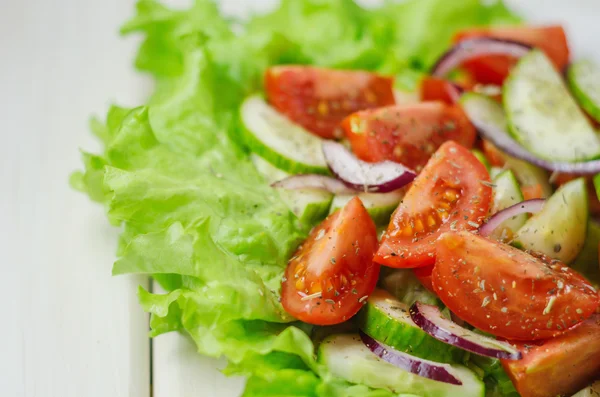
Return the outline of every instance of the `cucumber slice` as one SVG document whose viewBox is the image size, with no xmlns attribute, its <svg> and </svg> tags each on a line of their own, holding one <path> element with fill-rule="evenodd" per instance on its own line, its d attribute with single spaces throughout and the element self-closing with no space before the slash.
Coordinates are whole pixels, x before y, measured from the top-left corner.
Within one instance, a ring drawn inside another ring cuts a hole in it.
<svg viewBox="0 0 600 397">
<path fill-rule="evenodd" d="M 475 376 L 475 374 L 464 367 L 456 365 L 450 366 L 449 370 L 463 384 L 459 386 L 432 380 L 403 370 L 378 358 L 365 346 L 357 335 L 336 335 L 326 339 L 320 346 L 318 352 L 318 361 L 324 365 L 332 375 L 352 383 L 363 384 L 373 388 L 380 388 L 387 389 L 397 394 L 404 393 L 410 393 L 425 397 L 483 397 L 485 392 L 483 382 Z"/>
<path fill-rule="evenodd" d="M 485 156 L 481 151 L 476 149 L 472 149 L 471 151 L 476 158 L 483 164 L 488 171 L 489 172 L 490 172 L 491 166 L 488 160 Z"/>
<path fill-rule="evenodd" d="M 279 169 L 258 155 L 254 153 L 250 154 L 250 159 L 253 164 L 257 170 L 263 177 L 268 184 L 270 185 L 276 182 L 284 179 L 292 175 L 291 174 Z"/>
<path fill-rule="evenodd" d="M 314 225 L 324 219 L 327 215 L 333 198 L 333 194 L 322 190 L 313 189 L 295 190 L 277 189 L 281 198 L 287 205 L 290 210 L 296 215 L 302 224 L 309 227 Z M 259 156 L 255 154 L 251 154 L 251 160 L 259 172 L 269 184 L 283 179 L 291 175 L 275 167 Z"/>
<path fill-rule="evenodd" d="M 552 188 L 548 180 L 549 176 L 546 171 L 525 161 L 504 154 L 504 169 L 509 169 L 513 171 L 521 186 L 529 186 L 540 185 L 542 189 L 542 196 L 547 199 L 552 193 Z M 494 125 L 499 129 L 507 130 L 507 121 L 505 113 L 500 105 L 492 99 L 486 96 L 475 93 L 467 93 L 461 97 L 460 102 L 462 106 L 480 114 L 484 114 L 488 121 Z M 493 179 L 497 176 L 498 170 L 495 166 L 490 171 L 490 175 Z"/>
<path fill-rule="evenodd" d="M 549 59 L 542 51 L 534 50 L 521 59 L 511 72 L 504 85 L 503 92 L 503 100 L 508 119 L 509 129 L 512 134 L 523 146 L 540 157 L 551 160 L 570 161 L 575 162 L 593 159 L 600 156 L 600 140 L 595 130 L 569 92 L 560 73 L 556 70 Z"/>
<path fill-rule="evenodd" d="M 518 181 L 511 170 L 506 170 L 497 175 L 493 180 L 494 186 L 494 201 L 492 213 L 498 212 L 524 200 Z M 520 214 L 505 221 L 496 228 L 490 237 L 500 241 L 512 240 L 514 233 L 522 227 L 527 220 L 527 214 Z"/>
<path fill-rule="evenodd" d="M 553 191 L 552 187 L 549 182 L 549 176 L 546 171 L 534 165 L 522 160 L 507 156 L 504 167 L 508 169 L 512 170 L 520 185 L 524 187 L 527 186 L 534 186 L 539 184 L 542 189 L 542 198 L 548 198 L 552 195 Z"/>
<path fill-rule="evenodd" d="M 513 243 L 519 247 L 540 252 L 552 258 L 558 259 L 565 263 L 569 263 L 577 256 L 584 244 L 589 215 L 588 206 L 588 199 L 585 181 L 582 177 L 572 181 L 560 187 L 547 201 L 541 211 L 530 218 L 522 228 L 518 230 Z"/>
<path fill-rule="evenodd" d="M 520 397 L 512 382 L 506 372 L 503 368 L 499 359 L 498 359 L 472 354 L 469 360 L 466 364 L 468 368 L 479 374 L 483 379 L 486 386 L 486 397 Z"/>
<path fill-rule="evenodd" d="M 382 225 L 388 223 L 393 212 L 397 207 L 404 196 L 404 190 L 397 190 L 386 193 L 359 193 L 357 195 L 361 200 L 376 225 Z M 330 214 L 341 208 L 356 195 L 336 195 L 331 203 Z"/>
<path fill-rule="evenodd" d="M 240 107 L 240 114 L 243 132 L 246 143 L 251 150 L 259 155 L 276 167 L 290 173 L 307 173 L 330 174 L 321 149 L 322 139 L 294 123 L 266 103 L 264 99 L 257 95 L 246 98 Z"/>
<path fill-rule="evenodd" d="M 426 333 L 413 322 L 408 311 L 408 306 L 384 290 L 377 289 L 372 293 L 363 309 L 359 312 L 358 319 L 359 327 L 369 336 L 400 351 L 422 358 L 438 362 L 449 363 L 461 362 L 465 355 L 464 351 L 435 339 Z"/>
<path fill-rule="evenodd" d="M 573 94 L 581 106 L 591 117 L 600 122 L 600 66 L 590 60 L 582 60 L 572 64 L 569 68 L 567 74 L 567 79 Z"/>
<path fill-rule="evenodd" d="M 599 247 L 600 241 L 600 225 L 594 221 L 590 219 L 587 228 L 586 238 L 581 251 L 571 265 L 572 268 L 582 274 L 596 287 L 600 287 Z"/>
<path fill-rule="evenodd" d="M 438 300 L 437 296 L 425 288 L 411 269 L 395 269 L 387 268 L 382 270 L 380 277 L 382 287 L 396 298 L 409 307 L 417 301 L 432 305 L 438 305 Z"/>
<path fill-rule="evenodd" d="M 491 167 L 489 172 L 492 180 L 494 179 L 503 172 L 505 171 L 504 168 L 498 167 Z"/>
<path fill-rule="evenodd" d="M 596 381 L 596 382 L 572 396 L 573 397 L 600 397 L 600 381 Z"/>
</svg>

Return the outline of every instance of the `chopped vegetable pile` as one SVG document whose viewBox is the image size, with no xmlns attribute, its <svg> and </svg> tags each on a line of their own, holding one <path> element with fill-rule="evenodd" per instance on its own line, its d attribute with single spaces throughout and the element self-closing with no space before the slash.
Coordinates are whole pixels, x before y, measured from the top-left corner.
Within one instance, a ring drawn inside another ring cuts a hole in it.
<svg viewBox="0 0 600 397">
<path fill-rule="evenodd" d="M 93 119 L 92 130 L 105 146 L 102 154 L 83 153 L 85 169 L 72 175 L 71 184 L 105 206 L 111 224 L 123 227 L 113 274 L 148 273 L 165 292 L 138 291 L 140 303 L 151 315 L 151 336 L 179 330 L 192 337 L 201 354 L 229 359 L 224 373 L 249 377 L 243 396 L 450 396 L 507 396 L 544 397 L 600 394 L 600 316 L 600 225 L 594 219 L 600 212 L 596 188 L 600 189 L 600 64 L 570 58 L 568 41 L 562 26 L 526 26 L 499 1 L 414 0 L 366 9 L 349 0 L 284 0 L 276 10 L 241 22 L 224 17 L 210 0 L 197 0 L 189 10 L 172 10 L 153 0 L 138 0 L 136 16 L 124 25 L 121 32 L 144 34 L 135 65 L 155 78 L 155 91 L 145 105 L 131 110 L 112 105 L 104 122 Z"/>
</svg>

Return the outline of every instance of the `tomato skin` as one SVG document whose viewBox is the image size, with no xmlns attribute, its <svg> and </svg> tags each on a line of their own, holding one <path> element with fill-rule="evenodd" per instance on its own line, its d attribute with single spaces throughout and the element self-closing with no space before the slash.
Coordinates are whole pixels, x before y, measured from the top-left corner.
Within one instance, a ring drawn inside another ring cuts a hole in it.
<svg viewBox="0 0 600 397">
<path fill-rule="evenodd" d="M 560 395 L 572 395 L 594 381 L 600 374 L 600 315 L 594 315 L 574 329 L 555 338 L 544 341 L 540 344 L 521 343 L 517 345 L 523 356 L 523 360 L 501 360 L 504 368 L 522 397 L 554 397 Z"/>
<path fill-rule="evenodd" d="M 440 101 L 450 105 L 455 104 L 454 94 L 459 91 L 459 88 L 449 81 L 438 77 L 426 76 L 421 80 L 420 87 L 420 96 L 422 101 Z"/>
<path fill-rule="evenodd" d="M 453 140 L 468 148 L 472 147 L 476 137 L 476 131 L 460 108 L 456 106 L 449 106 L 441 102 L 423 102 L 415 104 L 391 106 L 357 112 L 346 118 L 342 123 L 342 127 L 346 136 L 350 142 L 354 153 L 362 160 L 370 162 L 376 162 L 388 160 L 399 162 L 412 169 L 420 171 L 435 151 L 446 141 Z"/>
<path fill-rule="evenodd" d="M 284 309 L 299 320 L 312 324 L 323 325 L 337 324 L 346 321 L 358 312 L 374 289 L 378 279 L 380 266 L 371 260 L 378 244 L 375 225 L 359 198 L 355 197 L 342 208 L 334 213 L 313 229 L 305 242 L 299 247 L 290 260 L 283 279 L 281 295 Z M 315 294 L 320 292 L 322 296 L 302 300 L 303 296 Z"/>
<path fill-rule="evenodd" d="M 485 167 L 469 150 L 450 140 L 442 145 L 413 182 L 406 195 L 394 213 L 374 260 L 383 265 L 398 268 L 414 268 L 432 265 L 435 261 L 435 247 L 438 236 L 447 230 L 475 230 L 486 218 L 492 204 L 492 192 L 489 175 Z"/>
<path fill-rule="evenodd" d="M 433 266 L 428 266 L 424 267 L 414 268 L 413 272 L 418 279 L 425 288 L 431 292 L 435 293 L 432 282 L 432 278 Z"/>
<path fill-rule="evenodd" d="M 486 157 L 492 166 L 499 167 L 505 166 L 506 159 L 506 155 L 502 152 L 493 144 L 486 140 L 482 140 L 482 148 Z"/>
<path fill-rule="evenodd" d="M 569 49 L 565 32 L 561 26 L 554 25 L 552 26 L 518 26 L 475 28 L 464 30 L 456 34 L 452 41 L 456 43 L 468 39 L 482 37 L 488 37 L 516 41 L 542 49 L 554 63 L 558 70 L 562 70 L 569 62 Z M 511 57 L 495 55 L 482 57 L 464 63 L 462 67 L 472 75 L 476 81 L 485 84 L 502 85 L 512 67 L 516 64 L 516 60 Z"/>
<path fill-rule="evenodd" d="M 296 65 L 294 66 L 277 66 L 267 69 L 264 80 L 267 97 L 272 106 L 292 120 L 317 135 L 327 139 L 331 139 L 342 136 L 338 125 L 345 117 L 354 112 L 361 110 L 394 104 L 393 78 L 364 71 L 347 71 Z"/>
<path fill-rule="evenodd" d="M 579 324 L 593 314 L 600 302 L 598 294 L 585 278 L 558 261 L 554 261 L 539 255 L 534 256 L 510 246 L 464 231 L 441 234 L 437 242 L 436 261 L 432 278 L 434 289 L 446 306 L 459 317 L 477 328 L 503 338 L 514 340 L 538 340 L 556 336 Z"/>
</svg>

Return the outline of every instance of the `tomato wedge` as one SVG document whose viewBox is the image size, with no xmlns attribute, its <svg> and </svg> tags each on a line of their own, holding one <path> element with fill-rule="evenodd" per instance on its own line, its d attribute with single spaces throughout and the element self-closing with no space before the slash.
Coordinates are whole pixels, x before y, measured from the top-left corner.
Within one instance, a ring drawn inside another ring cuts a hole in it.
<svg viewBox="0 0 600 397">
<path fill-rule="evenodd" d="M 537 340 L 556 336 L 579 324 L 593 314 L 600 302 L 598 294 L 585 278 L 558 261 L 538 255 L 534 256 L 510 246 L 463 231 L 442 234 L 437 241 L 435 266 L 433 272 L 433 287 L 440 298 L 449 309 L 471 325 L 497 336 L 513 340 Z"/>
<path fill-rule="evenodd" d="M 357 313 L 376 286 L 380 267 L 371 260 L 377 247 L 377 237 L 375 225 L 361 201 L 356 196 L 340 210 L 332 214 L 318 226 L 312 230 L 306 241 L 299 247 L 289 262 L 282 283 L 282 305 L 287 312 L 303 322 L 320 325 L 329 325 L 344 322 Z"/>
<path fill-rule="evenodd" d="M 429 76 L 427 76 L 421 80 L 420 87 L 420 96 L 422 101 L 441 101 L 447 104 L 451 105 L 455 103 L 454 95 L 459 89 L 451 82 L 445 79 Z"/>
<path fill-rule="evenodd" d="M 522 397 L 550 397 L 572 395 L 591 383 L 600 376 L 600 315 L 594 315 L 573 330 L 552 339 L 545 341 L 540 344 L 522 343 L 517 346 L 523 355 L 523 360 L 502 360 L 502 365 Z"/>
<path fill-rule="evenodd" d="M 438 236 L 447 230 L 475 230 L 480 226 L 490 210 L 492 198 L 492 190 L 489 175 L 484 165 L 467 149 L 451 141 L 442 145 L 413 182 L 404 199 L 394 213 L 374 260 L 383 265 L 398 268 L 413 268 L 431 265 L 435 262 L 435 247 Z"/>
<path fill-rule="evenodd" d="M 460 108 L 455 106 L 449 106 L 441 102 L 424 102 L 415 104 L 391 106 L 357 112 L 351 115 L 342 122 L 342 126 L 355 154 L 364 161 L 375 162 L 386 160 L 393 160 L 417 171 L 421 170 L 435 151 L 446 141 L 453 140 L 466 147 L 472 147 L 476 137 L 476 131 Z"/>
<path fill-rule="evenodd" d="M 427 267 L 413 268 L 413 272 L 415 275 L 426 289 L 434 293 L 435 293 L 432 283 L 432 278 L 433 266 L 425 266 Z"/>
<path fill-rule="evenodd" d="M 308 130 L 324 138 L 331 139 L 341 136 L 342 132 L 338 129 L 340 121 L 355 111 L 394 104 L 393 82 L 392 78 L 364 71 L 345 71 L 306 66 L 276 66 L 268 69 L 265 74 L 265 88 L 268 100 L 275 108 L 293 121 L 303 126 Z"/>
<path fill-rule="evenodd" d="M 488 37 L 516 41 L 542 49 L 553 62 L 557 69 L 561 70 L 569 63 L 569 50 L 565 30 L 560 26 L 541 26 L 537 27 L 529 26 L 494 27 L 480 28 L 474 28 L 461 31 L 454 36 L 453 41 L 458 42 L 467 39 L 481 37 Z M 479 83 L 501 85 L 516 61 L 513 57 L 501 56 L 485 56 L 465 63 L 463 66 Z"/>
</svg>

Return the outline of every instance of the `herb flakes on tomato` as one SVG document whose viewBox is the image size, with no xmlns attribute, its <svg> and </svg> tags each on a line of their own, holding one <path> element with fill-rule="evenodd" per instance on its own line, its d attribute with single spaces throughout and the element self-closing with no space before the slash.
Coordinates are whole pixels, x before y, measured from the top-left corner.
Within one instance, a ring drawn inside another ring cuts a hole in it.
<svg viewBox="0 0 600 397">
<path fill-rule="evenodd" d="M 600 302 L 597 292 L 586 279 L 559 261 L 550 259 L 542 255 L 533 255 L 510 246 L 467 232 L 447 232 L 439 237 L 436 248 L 436 261 L 432 275 L 433 288 L 447 307 L 459 317 L 479 329 L 510 340 L 537 340 L 557 336 L 579 324 L 594 313 Z"/>
<path fill-rule="evenodd" d="M 354 196 L 342 209 L 335 212 L 313 229 L 305 242 L 299 247 L 290 260 L 282 284 L 282 305 L 286 311 L 301 321 L 319 325 L 330 325 L 344 322 L 357 313 L 376 286 L 379 274 L 379 265 L 371 261 L 378 244 L 375 225 L 359 198 Z"/>
<path fill-rule="evenodd" d="M 342 122 L 342 128 L 352 147 L 353 152 L 362 160 L 370 162 L 378 162 L 386 160 L 390 160 L 401 163 L 409 168 L 420 171 L 437 149 L 445 142 L 452 140 L 465 147 L 471 148 L 476 138 L 476 131 L 460 108 L 456 106 L 450 106 L 438 101 L 404 105 L 397 105 L 362 111 L 352 114 Z"/>
<path fill-rule="evenodd" d="M 405 197 L 394 213 L 374 260 L 383 265 L 398 268 L 413 268 L 431 265 L 435 262 L 435 252 L 436 240 L 443 232 L 453 230 L 476 230 L 482 224 L 490 209 L 492 201 L 492 189 L 489 175 L 485 167 L 469 150 L 454 142 L 450 141 L 443 144 L 429 161 L 421 173 L 412 184 Z"/>
<path fill-rule="evenodd" d="M 347 116 L 360 110 L 395 104 L 392 78 L 365 71 L 336 70 L 309 66 L 289 65 L 291 66 L 275 66 L 268 69 L 265 74 L 265 89 L 269 103 L 293 121 L 301 125 L 311 132 L 323 138 L 331 139 L 341 137 L 342 133 L 339 129 L 339 123 Z"/>
</svg>

